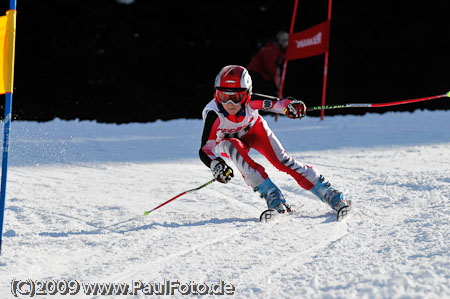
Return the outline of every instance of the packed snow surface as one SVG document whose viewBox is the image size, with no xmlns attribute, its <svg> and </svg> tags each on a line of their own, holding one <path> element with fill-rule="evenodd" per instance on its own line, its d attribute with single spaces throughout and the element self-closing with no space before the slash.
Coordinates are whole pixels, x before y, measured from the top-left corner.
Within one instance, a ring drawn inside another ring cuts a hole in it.
<svg viewBox="0 0 450 299">
<path fill-rule="evenodd" d="M 150 291 L 155 293 L 166 285 L 173 286 L 174 297 L 184 297 L 183 292 L 202 294 L 206 290 L 222 291 L 223 297 L 246 298 L 450 298 L 450 111 L 418 111 L 367 115 L 326 117 L 324 121 L 307 117 L 301 120 L 265 118 L 286 149 L 295 159 L 315 167 L 355 204 L 354 214 L 343 222 L 336 222 L 334 211 L 298 185 L 292 178 L 274 168 L 257 152 L 250 152 L 255 160 L 264 166 L 272 179 L 282 190 L 288 202 L 297 207 L 297 213 L 273 223 L 260 223 L 257 218 L 267 205 L 244 182 L 239 174 L 228 184 L 213 183 L 199 190 L 182 196 L 146 216 L 142 214 L 185 191 L 198 187 L 212 179 L 211 171 L 200 162 L 198 152 L 203 124 L 202 120 L 176 120 L 143 124 L 112 125 L 86 121 L 54 121 L 43 123 L 13 121 L 0 269 L 0 298 L 29 297 L 31 285 L 44 294 L 51 292 L 53 285 L 60 284 L 55 296 L 34 296 L 38 298 L 103 298 L 86 289 L 90 283 L 110 283 L 135 285 L 128 295 L 116 295 L 117 298 L 137 297 L 146 298 Z M 80 287 L 74 296 L 62 296 L 65 287 L 74 287 L 77 283 Z"/>
</svg>

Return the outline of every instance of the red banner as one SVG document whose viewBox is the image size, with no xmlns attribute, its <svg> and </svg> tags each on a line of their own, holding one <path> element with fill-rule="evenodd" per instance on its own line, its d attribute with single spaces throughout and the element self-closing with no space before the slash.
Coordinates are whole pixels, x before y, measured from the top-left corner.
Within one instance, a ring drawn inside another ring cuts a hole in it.
<svg viewBox="0 0 450 299">
<path fill-rule="evenodd" d="M 328 51 L 329 41 L 329 36 L 330 22 L 326 21 L 322 23 L 300 32 L 292 34 L 289 39 L 289 43 L 287 48 L 286 57 L 287 60 L 292 60 L 304 58 L 313 56 L 318 55 L 324 53 Z"/>
</svg>

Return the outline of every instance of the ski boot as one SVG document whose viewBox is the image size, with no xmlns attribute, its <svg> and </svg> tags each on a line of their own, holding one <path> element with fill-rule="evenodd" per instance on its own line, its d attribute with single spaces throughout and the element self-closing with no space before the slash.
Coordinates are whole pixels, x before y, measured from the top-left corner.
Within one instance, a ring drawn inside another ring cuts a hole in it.
<svg viewBox="0 0 450 299">
<path fill-rule="evenodd" d="M 324 177 L 320 175 L 319 181 L 315 185 L 310 191 L 318 197 L 322 201 L 328 204 L 331 208 L 335 210 L 339 213 L 341 209 L 350 207 L 351 202 L 344 199 L 344 195 L 339 191 L 333 188 L 330 182 L 326 181 Z"/>
<path fill-rule="evenodd" d="M 268 178 L 265 181 L 253 189 L 253 191 L 257 191 L 260 193 L 260 197 L 266 200 L 268 209 L 273 209 L 280 213 L 293 212 L 292 206 L 288 204 L 285 199 L 279 188 Z"/>
</svg>

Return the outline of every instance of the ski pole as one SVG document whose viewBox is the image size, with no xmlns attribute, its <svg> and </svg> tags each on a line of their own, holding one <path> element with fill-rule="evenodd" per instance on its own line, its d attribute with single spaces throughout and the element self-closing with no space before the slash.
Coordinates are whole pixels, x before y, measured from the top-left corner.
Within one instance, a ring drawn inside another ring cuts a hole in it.
<svg viewBox="0 0 450 299">
<path fill-rule="evenodd" d="M 196 188 L 186 191 L 185 191 L 174 197 L 161 204 L 154 208 L 148 211 L 146 211 L 145 210 L 144 215 L 147 215 L 163 206 L 176 199 L 190 192 L 196 191 L 214 182 L 217 179 L 212 179 L 206 183 Z"/>
<path fill-rule="evenodd" d="M 328 109 L 351 108 L 367 108 L 382 107 L 398 105 L 411 103 L 429 100 L 441 98 L 446 97 L 450 97 L 450 92 L 439 95 L 427 97 L 404 100 L 391 102 L 381 103 L 366 103 L 368 104 L 360 103 L 342 104 L 334 105 L 316 106 L 307 108 L 307 111 L 314 111 Z M 253 93 L 255 95 L 272 99 L 279 100 L 279 98 L 272 96 L 257 93 Z"/>
<path fill-rule="evenodd" d="M 267 95 L 258 93 L 252 93 L 252 95 L 254 95 L 267 98 L 275 100 L 280 100 L 278 97 L 274 96 Z"/>
<path fill-rule="evenodd" d="M 448 97 L 450 98 L 450 92 L 447 92 L 449 93 L 434 96 L 419 98 L 404 100 L 391 102 L 379 103 L 365 103 L 367 104 L 359 103 L 348 104 L 319 106 L 311 107 L 307 108 L 307 111 L 311 111 L 328 109 L 349 108 L 369 108 L 382 107 L 406 104 L 423 101 L 441 98 Z"/>
<path fill-rule="evenodd" d="M 176 196 L 163 203 L 152 209 L 144 212 L 144 215 L 147 215 L 163 206 L 176 199 L 190 192 L 196 191 L 203 188 L 212 183 L 217 180 L 215 178 L 196 188 L 183 192 Z M 228 170 L 226 174 L 228 176 L 231 172 L 231 170 Z"/>
</svg>

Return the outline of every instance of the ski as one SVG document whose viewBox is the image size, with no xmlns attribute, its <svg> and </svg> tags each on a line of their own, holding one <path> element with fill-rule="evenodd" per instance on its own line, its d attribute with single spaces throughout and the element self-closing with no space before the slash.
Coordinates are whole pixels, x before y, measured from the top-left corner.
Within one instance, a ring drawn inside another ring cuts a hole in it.
<svg viewBox="0 0 450 299">
<path fill-rule="evenodd" d="M 293 208 L 291 212 L 279 213 L 273 209 L 268 209 L 264 211 L 260 215 L 259 219 L 261 223 L 262 222 L 268 223 L 269 222 L 273 222 L 280 219 L 280 217 L 287 216 L 294 214 L 296 212 Z M 339 223 L 340 222 L 344 220 L 353 213 L 353 206 L 351 202 L 352 201 L 349 201 L 349 205 L 345 206 L 340 209 L 339 210 L 336 215 L 336 219 Z"/>
<path fill-rule="evenodd" d="M 342 221 L 348 217 L 351 213 L 353 209 L 353 207 L 351 201 L 348 201 L 349 205 L 347 206 L 342 207 L 337 213 L 337 221 L 341 222 Z"/>
</svg>

